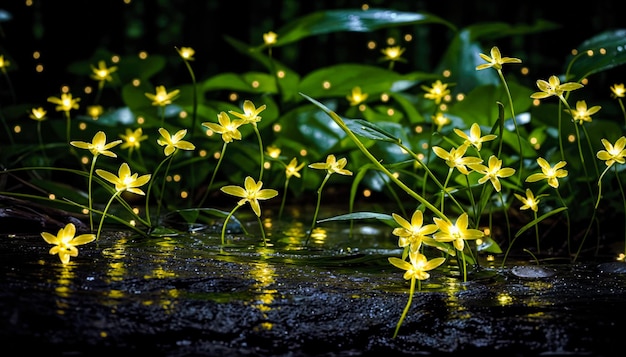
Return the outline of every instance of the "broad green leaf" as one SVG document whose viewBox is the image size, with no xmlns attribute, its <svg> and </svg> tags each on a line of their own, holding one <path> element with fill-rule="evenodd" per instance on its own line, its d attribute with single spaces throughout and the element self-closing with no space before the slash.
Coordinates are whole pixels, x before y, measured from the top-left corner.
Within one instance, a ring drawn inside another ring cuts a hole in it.
<svg viewBox="0 0 626 357">
<path fill-rule="evenodd" d="M 334 221 L 353 220 L 374 219 L 379 220 L 385 222 L 393 222 L 393 217 L 390 215 L 381 213 L 373 212 L 355 212 L 347 214 L 332 217 L 316 221 L 319 223 Z"/>
<path fill-rule="evenodd" d="M 455 31 L 455 26 L 444 20 L 431 14 L 423 13 L 405 12 L 387 9 L 351 10 L 353 9 L 341 9 L 316 12 L 297 19 L 287 24 L 274 32 L 278 33 L 277 42 L 272 46 L 277 47 L 298 41 L 306 37 L 338 32 L 369 32 L 390 27 L 433 23 L 434 24 L 441 24 Z"/>
<path fill-rule="evenodd" d="M 277 93 L 275 78 L 267 73 L 253 72 L 248 72 L 243 74 L 227 73 L 223 73 L 209 78 L 201 83 L 200 86 L 202 92 L 222 90 L 229 90 L 250 93 Z"/>
<path fill-rule="evenodd" d="M 566 71 L 568 80 L 578 81 L 593 74 L 608 70 L 626 63 L 626 51 L 623 50 L 626 46 L 626 29 L 618 29 L 601 33 L 583 42 L 577 47 L 578 53 L 576 56 L 570 56 L 568 61 L 570 68 Z M 588 53 L 592 53 L 591 57 Z"/>
</svg>

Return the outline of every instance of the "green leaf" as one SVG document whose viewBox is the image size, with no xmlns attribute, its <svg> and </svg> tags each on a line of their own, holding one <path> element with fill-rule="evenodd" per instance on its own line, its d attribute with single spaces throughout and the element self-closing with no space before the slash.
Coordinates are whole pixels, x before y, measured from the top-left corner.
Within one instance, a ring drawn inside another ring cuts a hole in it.
<svg viewBox="0 0 626 357">
<path fill-rule="evenodd" d="M 451 29 L 455 30 L 455 26 L 444 20 L 436 16 L 425 13 L 404 12 L 387 9 L 373 9 L 365 10 L 341 9 L 316 12 L 297 19 L 287 24 L 275 32 L 278 34 L 277 41 L 273 46 L 277 47 L 298 41 L 306 37 L 338 32 L 369 32 L 385 28 L 399 26 L 434 23 L 444 25 Z"/>
<path fill-rule="evenodd" d="M 562 211 L 568 208 L 566 207 L 559 207 L 541 216 L 525 225 L 521 228 L 518 231 L 515 235 L 515 238 L 519 237 L 520 235 L 530 228 L 539 223 L 545 219 Z"/>
<path fill-rule="evenodd" d="M 618 29 L 601 33 L 585 41 L 578 46 L 578 55 L 574 56 L 570 56 L 570 67 L 567 73 L 568 80 L 578 81 L 593 74 L 608 70 L 626 63 L 626 51 L 622 50 L 626 47 L 626 29 Z M 592 56 L 587 55 L 588 51 L 591 51 Z"/>
<path fill-rule="evenodd" d="M 373 123 L 360 119 L 349 119 L 345 118 L 344 121 L 346 125 L 350 130 L 356 134 L 366 138 L 394 143 L 401 143 L 401 140 L 392 134 L 386 131 L 379 126 Z"/>
<path fill-rule="evenodd" d="M 363 219 L 374 219 L 382 221 L 388 223 L 393 221 L 393 217 L 390 215 L 381 213 L 373 212 L 355 212 L 347 214 L 332 217 L 316 221 L 320 223 L 332 221 L 337 221 Z"/>
</svg>

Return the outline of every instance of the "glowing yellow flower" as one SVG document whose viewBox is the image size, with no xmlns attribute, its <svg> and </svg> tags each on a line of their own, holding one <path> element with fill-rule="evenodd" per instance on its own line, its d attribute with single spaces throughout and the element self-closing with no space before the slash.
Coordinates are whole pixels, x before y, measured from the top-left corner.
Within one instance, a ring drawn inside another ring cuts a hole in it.
<svg viewBox="0 0 626 357">
<path fill-rule="evenodd" d="M 281 153 L 281 149 L 278 147 L 271 145 L 266 148 L 266 154 L 270 157 L 274 159 L 278 159 Z"/>
<path fill-rule="evenodd" d="M 433 260 L 428 261 L 425 255 L 422 254 L 417 251 L 411 251 L 409 254 L 409 258 L 410 262 L 394 257 L 389 257 L 388 260 L 391 264 L 406 271 L 403 276 L 406 281 L 414 278 L 418 280 L 425 280 L 431 276 L 427 271 L 435 269 L 445 262 L 445 258 L 441 257 L 432 259 Z"/>
<path fill-rule="evenodd" d="M 51 96 L 46 100 L 49 102 L 57 105 L 55 109 L 57 111 L 63 111 L 67 113 L 73 109 L 79 109 L 79 104 L 80 98 L 73 98 L 71 93 L 63 93 L 60 98 Z"/>
<path fill-rule="evenodd" d="M 475 70 L 479 70 L 486 69 L 492 67 L 498 71 L 502 69 L 502 65 L 506 63 L 522 63 L 521 59 L 516 58 L 502 57 L 498 47 L 493 46 L 490 52 L 491 57 L 481 53 L 480 52 L 479 56 L 488 63 L 477 66 Z"/>
<path fill-rule="evenodd" d="M 451 168 L 457 168 L 462 174 L 467 175 L 469 174 L 469 170 L 467 169 L 467 165 L 480 164 L 483 160 L 477 157 L 462 157 L 464 156 L 469 145 L 464 144 L 457 148 L 451 148 L 449 152 L 438 146 L 434 146 L 432 149 L 435 154 L 442 159 L 445 160 L 446 164 Z"/>
<path fill-rule="evenodd" d="M 63 228 L 61 228 L 56 236 L 50 233 L 46 232 L 41 233 L 42 238 L 49 244 L 53 244 L 56 245 L 49 250 L 49 254 L 53 255 L 58 254 L 62 264 L 68 264 L 70 260 L 70 257 L 78 257 L 78 250 L 76 246 L 87 244 L 95 240 L 96 236 L 93 234 L 83 234 L 75 237 L 76 232 L 76 228 L 73 223 L 69 223 Z"/>
<path fill-rule="evenodd" d="M 167 130 L 163 128 L 159 128 L 158 130 L 162 137 L 162 139 L 157 139 L 157 143 L 161 146 L 165 146 L 164 150 L 164 154 L 167 156 L 171 155 L 176 149 L 189 150 L 195 150 L 195 145 L 187 141 L 181 139 L 186 135 L 187 131 L 186 129 L 180 130 L 172 136 L 170 134 Z"/>
<path fill-rule="evenodd" d="M 481 230 L 475 229 L 468 229 L 469 218 L 467 213 L 462 213 L 456 220 L 455 224 L 437 217 L 433 218 L 434 222 L 439 227 L 439 231 L 432 236 L 436 241 L 443 242 L 452 242 L 455 248 L 459 251 L 463 251 L 464 247 L 464 241 L 481 238 L 485 235 Z"/>
<path fill-rule="evenodd" d="M 127 128 L 124 134 L 118 135 L 122 138 L 123 142 L 122 146 L 119 148 L 124 149 L 128 148 L 131 153 L 135 149 L 140 149 L 140 142 L 145 140 L 149 137 L 147 135 L 143 135 L 142 128 L 138 128 L 134 131 L 128 128 Z"/>
<path fill-rule="evenodd" d="M 181 91 L 177 89 L 172 91 L 168 93 L 165 86 L 157 86 L 155 94 L 149 93 L 145 93 L 145 96 L 152 101 L 152 105 L 157 106 L 164 106 L 172 104 L 173 100 L 177 99 L 180 92 Z"/>
<path fill-rule="evenodd" d="M 511 176 L 515 173 L 515 169 L 511 168 L 501 168 L 502 164 L 502 160 L 498 159 L 495 155 L 491 155 L 488 161 L 488 167 L 482 164 L 469 164 L 468 166 L 475 171 L 479 173 L 485 175 L 478 180 L 478 184 L 484 184 L 488 179 L 492 184 L 497 193 L 501 191 L 501 184 L 498 178 L 505 178 Z"/>
<path fill-rule="evenodd" d="M 233 139 L 239 140 L 243 139 L 242 138 L 241 132 L 237 129 L 243 124 L 243 120 L 236 120 L 232 121 L 227 113 L 222 111 L 217 115 L 219 124 L 207 122 L 201 124 L 214 132 L 222 135 L 222 138 L 225 143 L 229 143 L 233 141 Z"/>
<path fill-rule="evenodd" d="M 333 153 L 327 156 L 325 164 L 324 162 L 308 164 L 308 167 L 314 169 L 326 170 L 328 175 L 335 173 L 343 175 L 351 176 L 352 172 L 344 168 L 347 163 L 347 158 L 342 158 L 337 161 Z"/>
<path fill-rule="evenodd" d="M 477 123 L 473 123 L 470 129 L 470 134 L 468 135 L 464 132 L 457 128 L 453 129 L 456 134 L 465 140 L 464 144 L 469 144 L 473 145 L 476 149 L 480 151 L 482 146 L 483 142 L 494 140 L 497 136 L 493 134 L 489 134 L 481 137 L 481 131 L 480 127 Z"/>
<path fill-rule="evenodd" d="M 104 111 L 104 109 L 102 106 L 98 105 L 89 105 L 86 110 L 87 114 L 95 120 L 96 119 L 102 115 Z"/>
<path fill-rule="evenodd" d="M 195 51 L 193 48 L 189 47 L 181 47 L 180 49 L 176 48 L 177 51 L 182 58 L 187 61 L 191 61 L 196 60 L 192 57 L 195 55 Z"/>
<path fill-rule="evenodd" d="M 533 174 L 527 177 L 526 182 L 534 182 L 546 179 L 549 185 L 554 188 L 558 188 L 559 184 L 558 179 L 566 177 L 568 174 L 567 170 L 560 169 L 566 165 L 566 161 L 561 161 L 552 167 L 550 165 L 545 159 L 541 157 L 537 159 L 537 162 L 541 168 L 542 172 Z"/>
<path fill-rule="evenodd" d="M 248 202 L 253 210 L 257 217 L 261 217 L 261 209 L 258 201 L 272 198 L 278 195 L 278 191 L 271 189 L 262 189 L 263 181 L 256 182 L 251 176 L 246 176 L 244 183 L 244 188 L 238 186 L 232 185 L 222 187 L 221 191 L 230 195 L 243 198 L 238 201 L 238 206 L 241 206 Z"/>
<path fill-rule="evenodd" d="M 443 84 L 440 80 L 436 80 L 430 88 L 424 85 L 421 86 L 422 89 L 427 92 L 424 96 L 426 98 L 432 100 L 437 104 L 440 104 L 443 99 L 450 94 L 450 89 L 448 88 L 448 84 Z"/>
<path fill-rule="evenodd" d="M 526 197 L 524 197 L 516 193 L 514 193 L 515 197 L 519 199 L 523 204 L 520 208 L 520 210 L 523 210 L 530 209 L 535 212 L 539 211 L 538 210 L 538 204 L 540 201 L 539 197 L 546 196 L 544 195 L 540 195 L 536 197 L 535 197 L 533 193 L 530 189 L 526 189 Z"/>
<path fill-rule="evenodd" d="M 617 98 L 624 98 L 622 97 L 626 96 L 626 90 L 623 83 L 619 84 L 614 84 L 614 85 L 610 87 L 612 93 L 612 97 Z"/>
<path fill-rule="evenodd" d="M 381 52 L 384 56 L 383 60 L 393 61 L 391 62 L 398 61 L 404 61 L 401 57 L 403 53 L 404 53 L 406 49 L 399 46 L 392 46 L 394 47 L 389 47 L 382 49 L 381 48 Z"/>
<path fill-rule="evenodd" d="M 433 121 L 433 122 L 437 127 L 437 131 L 441 131 L 442 127 L 451 123 L 451 120 L 447 117 L 441 112 L 437 112 L 437 114 L 431 117 Z"/>
<path fill-rule="evenodd" d="M 565 109 L 565 111 L 571 114 L 575 122 L 577 121 L 580 126 L 585 122 L 592 122 L 591 114 L 592 115 L 596 113 L 601 109 L 601 106 L 592 106 L 591 108 L 587 108 L 587 104 L 584 100 L 576 101 L 576 109 Z"/>
<path fill-rule="evenodd" d="M 616 141 L 614 145 L 604 138 L 600 140 L 605 148 L 605 150 L 597 151 L 597 158 L 604 161 L 608 168 L 616 162 L 620 164 L 624 164 L 626 155 L 626 137 L 622 136 Z"/>
<path fill-rule="evenodd" d="M 538 99 L 542 99 L 547 98 L 551 96 L 556 96 L 563 100 L 563 93 L 571 91 L 582 88 L 584 86 L 580 83 L 570 82 L 562 84 L 561 85 L 559 77 L 552 75 L 548 81 L 542 80 L 537 80 L 536 85 L 542 91 L 531 94 L 531 98 Z"/>
<path fill-rule="evenodd" d="M 239 113 L 235 111 L 229 111 L 229 113 L 241 119 L 242 121 L 242 125 L 250 123 L 254 125 L 262 119 L 258 114 L 262 111 L 266 109 L 266 105 L 263 105 L 258 108 L 256 108 L 253 102 L 249 100 L 245 100 L 243 104 L 243 113 Z"/>
<path fill-rule="evenodd" d="M 106 81 L 111 82 L 113 79 L 111 74 L 117 71 L 117 67 L 114 66 L 107 68 L 106 63 L 104 60 L 98 62 L 98 67 L 91 65 L 92 73 L 90 77 L 95 80 L 100 82 L 104 82 Z"/>
<path fill-rule="evenodd" d="M 127 163 L 123 163 L 120 167 L 117 176 L 107 171 L 97 168 L 96 173 L 105 180 L 115 185 L 116 192 L 126 191 L 141 195 L 146 195 L 141 189 L 137 188 L 144 185 L 150 180 L 151 174 L 142 175 L 139 178 L 137 173 L 131 174 L 130 168 Z"/>
<path fill-rule="evenodd" d="M 117 140 L 107 144 L 106 141 L 106 134 L 102 131 L 98 131 L 94 136 L 91 143 L 80 141 L 71 141 L 70 144 L 78 148 L 89 150 L 95 157 L 101 154 L 110 157 L 117 157 L 117 155 L 108 150 L 122 143 L 122 140 Z"/>
<path fill-rule="evenodd" d="M 43 109 L 45 108 L 40 107 L 38 108 L 33 108 L 29 116 L 32 119 L 38 121 L 42 121 L 46 119 L 47 111 Z"/>
<path fill-rule="evenodd" d="M 286 175 L 287 179 L 291 178 L 293 176 L 300 178 L 301 176 L 302 175 L 298 172 L 304 167 L 305 163 L 303 162 L 298 165 L 297 161 L 298 160 L 294 157 L 286 167 L 285 172 L 286 170 Z"/>
<path fill-rule="evenodd" d="M 10 62 L 7 60 L 5 60 L 4 55 L 0 55 L 0 69 L 5 72 L 6 68 L 10 66 Z"/>
<path fill-rule="evenodd" d="M 392 214 L 393 219 L 398 223 L 399 227 L 393 229 L 392 234 L 399 237 L 398 245 L 402 247 L 410 246 L 410 251 L 418 251 L 422 243 L 429 244 L 432 238 L 426 236 L 438 231 L 438 227 L 434 224 L 423 225 L 423 214 L 421 210 L 415 210 L 411 218 L 410 224 L 406 219 L 395 213 Z"/>
<path fill-rule="evenodd" d="M 277 41 L 277 37 L 279 36 L 275 33 L 271 31 L 268 32 L 263 34 L 263 38 L 265 45 L 269 46 L 274 45 Z"/>
<path fill-rule="evenodd" d="M 366 93 L 362 93 L 361 88 L 357 86 L 353 88 L 351 94 L 346 96 L 347 100 L 349 101 L 351 106 L 356 106 L 360 104 L 366 100 L 368 96 L 368 94 Z"/>
</svg>

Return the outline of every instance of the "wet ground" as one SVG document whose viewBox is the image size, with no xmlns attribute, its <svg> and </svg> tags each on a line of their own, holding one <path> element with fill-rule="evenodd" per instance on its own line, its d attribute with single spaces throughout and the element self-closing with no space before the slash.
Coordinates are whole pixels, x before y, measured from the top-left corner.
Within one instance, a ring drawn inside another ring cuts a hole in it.
<svg viewBox="0 0 626 357">
<path fill-rule="evenodd" d="M 308 246 L 303 245 L 306 224 L 295 223 L 268 229 L 269 246 L 264 246 L 254 237 L 229 238 L 223 247 L 219 235 L 202 231 L 178 236 L 142 238 L 126 233 L 107 233 L 97 242 L 80 247 L 80 254 L 66 267 L 47 251 L 51 247 L 35 234 L 0 236 L 0 316 L 0 342 L 14 350 L 6 356 L 45 352 L 46 356 L 280 356 L 415 356 L 463 355 L 502 356 L 615 356 L 622 347 L 626 328 L 626 264 L 607 258 L 573 264 L 561 261 L 522 261 L 513 256 L 503 268 L 497 261 L 483 261 L 464 284 L 455 265 L 434 271 L 414 297 L 410 310 L 395 339 L 393 334 L 408 298 L 408 282 L 402 279 L 403 272 L 388 263 L 387 258 L 401 254 L 387 227 L 360 224 L 352 233 L 344 227 L 328 225 L 318 231 Z"/>
</svg>

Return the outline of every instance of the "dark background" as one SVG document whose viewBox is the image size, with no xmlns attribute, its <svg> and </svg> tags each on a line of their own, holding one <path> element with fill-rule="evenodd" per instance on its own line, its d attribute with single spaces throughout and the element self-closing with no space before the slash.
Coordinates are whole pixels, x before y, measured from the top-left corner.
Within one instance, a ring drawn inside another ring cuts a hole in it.
<svg viewBox="0 0 626 357">
<path fill-rule="evenodd" d="M 199 79 L 230 71 L 243 72 L 255 69 L 257 65 L 235 51 L 224 39 L 225 34 L 243 42 L 256 45 L 262 43 L 262 34 L 279 28 L 297 17 L 326 9 L 360 8 L 363 2 L 346 0 L 324 1 L 262 1 L 132 0 L 128 5 L 121 0 L 32 0 L 3 0 L 0 7 L 11 15 L 11 19 L 1 22 L 0 54 L 11 60 L 12 82 L 18 97 L 24 101 L 44 101 L 49 95 L 58 95 L 60 87 L 71 82 L 66 69 L 71 62 L 90 59 L 98 47 L 120 54 L 133 54 L 143 50 L 172 57 L 167 69 L 157 79 L 170 86 L 189 81 L 188 73 L 173 47 L 193 47 L 196 51 L 194 70 Z M 481 22 L 504 22 L 510 24 L 532 24 L 540 18 L 561 25 L 560 29 L 514 38 L 507 38 L 486 47 L 497 45 L 506 56 L 522 58 L 525 64 L 533 70 L 532 78 L 546 78 L 550 75 L 562 73 L 566 55 L 584 40 L 609 29 L 626 28 L 623 12 L 618 11 L 618 1 L 598 0 L 577 5 L 572 2 L 546 1 L 440 1 L 414 0 L 385 1 L 376 0 L 368 2 L 370 8 L 387 8 L 404 11 L 429 13 L 440 17 L 461 28 Z M 429 71 L 435 66 L 450 40 L 452 33 L 442 25 L 430 24 L 398 29 L 380 30 L 373 34 L 343 33 L 320 36 L 275 49 L 274 56 L 303 75 L 322 66 L 345 62 L 370 63 L 380 56 L 366 49 L 366 41 L 373 39 L 381 42 L 387 37 L 406 32 L 414 33 L 416 40 L 407 46 L 406 58 L 412 63 L 398 63 L 396 71 Z M 39 63 L 45 66 L 44 72 L 36 73 L 33 68 Z M 32 54 L 36 49 L 42 53 L 41 59 L 33 59 Z M 6 92 L 6 81 L 1 80 L 0 91 Z M 617 84 L 624 78 L 612 78 Z"/>
</svg>

